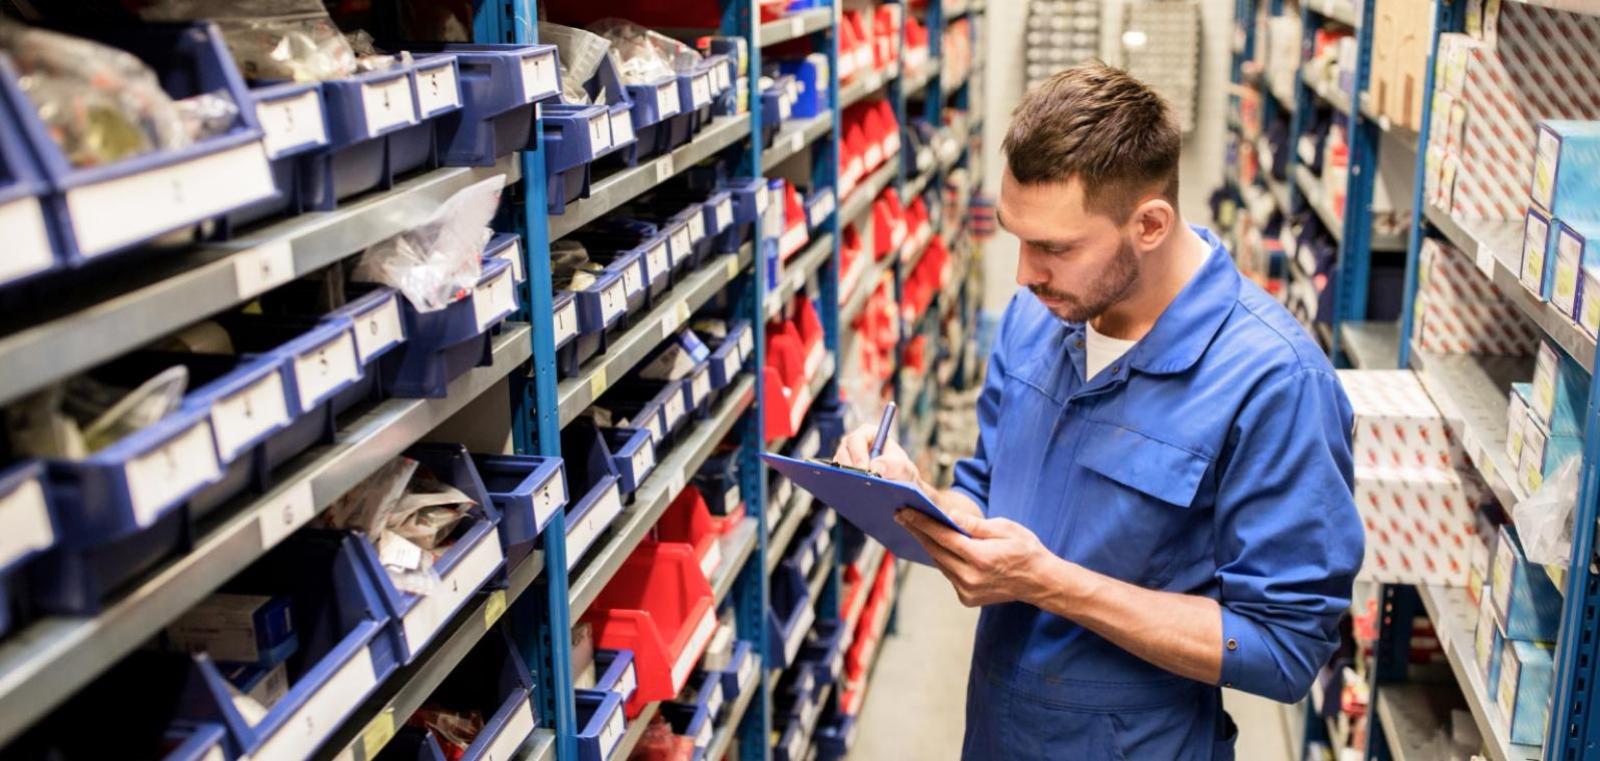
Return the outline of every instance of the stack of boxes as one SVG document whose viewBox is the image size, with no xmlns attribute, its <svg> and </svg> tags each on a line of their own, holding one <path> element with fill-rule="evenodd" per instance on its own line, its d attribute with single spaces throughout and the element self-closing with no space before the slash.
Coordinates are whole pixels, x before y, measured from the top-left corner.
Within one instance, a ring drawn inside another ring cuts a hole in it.
<svg viewBox="0 0 1600 761">
<path fill-rule="evenodd" d="M 1373 11 L 1376 22 L 1372 27 L 1371 53 L 1367 102 L 1370 111 L 1375 115 L 1387 118 L 1391 124 L 1420 132 L 1433 11 L 1433 4 L 1408 0 L 1377 0 Z"/>
<path fill-rule="evenodd" d="M 1030 5 L 1026 41 L 1026 88 L 1030 89 L 1060 70 L 1100 55 L 1101 5 L 1097 0 L 1033 0 Z"/>
<path fill-rule="evenodd" d="M 1474 643 L 1477 666 L 1486 683 L 1486 690 L 1498 706 L 1500 720 L 1513 743 L 1540 744 L 1544 739 L 1554 678 L 1553 649 L 1559 631 L 1563 599 L 1542 568 L 1527 561 L 1511 528 L 1502 526 L 1496 535 L 1489 574 L 1479 595 L 1479 610 Z"/>
<path fill-rule="evenodd" d="M 1532 354 L 1538 347 L 1540 332 L 1517 308 L 1505 300 L 1496 287 L 1475 270 L 1475 264 L 1446 242 L 1428 237 L 1419 251 L 1417 296 L 1414 304 L 1413 331 L 1419 348 L 1430 353 L 1523 356 Z"/>
<path fill-rule="evenodd" d="M 1588 381 L 1582 368 L 1553 345 L 1544 342 L 1539 348 L 1533 382 L 1513 384 L 1508 401 L 1506 453 L 1516 468 L 1515 483 L 1526 494 L 1531 494 L 1568 458 L 1582 455 L 1582 420 L 1587 398 Z"/>
<path fill-rule="evenodd" d="M 1472 470 L 1463 449 L 1412 371 L 1340 371 L 1339 375 L 1354 410 L 1355 499 L 1366 529 L 1366 554 L 1361 573 L 1364 578 L 1381 583 L 1468 586 L 1475 549 L 1482 546 L 1477 506 L 1493 499 Z"/>
<path fill-rule="evenodd" d="M 1520 280 L 1531 293 L 1549 302 L 1594 338 L 1600 325 L 1600 121 L 1544 120 L 1538 125 L 1531 176 L 1526 200 Z"/>
</svg>

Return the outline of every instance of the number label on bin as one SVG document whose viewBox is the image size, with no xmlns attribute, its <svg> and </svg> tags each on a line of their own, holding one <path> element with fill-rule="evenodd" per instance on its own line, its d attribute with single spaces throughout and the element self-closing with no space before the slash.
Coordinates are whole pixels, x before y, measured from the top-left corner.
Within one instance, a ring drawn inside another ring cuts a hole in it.
<svg viewBox="0 0 1600 761">
<path fill-rule="evenodd" d="M 615 685 L 614 691 L 621 696 L 624 701 L 631 699 L 637 687 L 637 677 L 634 663 L 630 661 L 625 668 L 623 673 L 618 679 Z"/>
<path fill-rule="evenodd" d="M 733 224 L 732 199 L 723 199 L 718 202 L 716 209 L 716 223 L 719 230 L 725 230 Z"/>
<path fill-rule="evenodd" d="M 724 91 L 731 86 L 731 79 L 729 73 L 729 65 L 719 65 L 714 70 L 716 81 L 716 86 L 719 91 Z"/>
<path fill-rule="evenodd" d="M 31 552 L 51 546 L 54 542 L 55 537 L 43 489 L 37 478 L 30 478 L 20 484 L 9 493 L 0 497 L 0 566 L 4 566 Z"/>
<path fill-rule="evenodd" d="M 739 485 L 735 484 L 730 486 L 725 490 L 723 500 L 724 508 L 725 512 L 732 512 L 736 510 L 742 498 L 742 494 Z"/>
<path fill-rule="evenodd" d="M 766 184 L 762 183 L 755 192 L 756 207 L 759 214 L 763 214 L 767 211 L 769 204 L 769 190 Z"/>
<path fill-rule="evenodd" d="M 148 526 L 157 519 L 164 508 L 187 495 L 197 488 L 216 480 L 220 472 L 211 426 L 208 421 L 201 420 L 159 447 L 128 461 L 123 468 L 135 520 L 141 526 Z"/>
<path fill-rule="evenodd" d="M 499 541 L 492 532 L 480 538 L 476 546 L 465 553 L 451 570 L 444 574 L 439 583 L 431 592 L 420 597 L 410 611 L 403 616 L 403 628 L 407 644 L 413 653 L 419 652 L 466 599 L 480 588 L 503 559 Z"/>
<path fill-rule="evenodd" d="M 374 688 L 377 682 L 372 653 L 364 646 L 336 671 L 331 678 L 311 695 L 302 706 L 287 718 L 264 744 L 249 756 L 255 761 L 297 761 L 309 756 L 346 715 Z"/>
<path fill-rule="evenodd" d="M 550 52 L 525 56 L 521 62 L 524 102 L 530 102 L 558 91 L 559 87 L 557 80 L 555 54 Z"/>
<path fill-rule="evenodd" d="M 698 661 L 716 628 L 718 620 L 714 608 L 708 608 L 696 626 L 683 651 L 678 654 L 671 671 L 673 693 L 681 692 L 690 672 Z"/>
<path fill-rule="evenodd" d="M 601 290 L 601 303 L 602 321 L 608 323 L 622 314 L 626 310 L 627 287 L 622 278 L 617 278 Z"/>
<path fill-rule="evenodd" d="M 682 393 L 673 393 L 666 400 L 664 406 L 668 427 L 672 429 L 676 429 L 683 419 L 685 412 L 685 407 Z"/>
<path fill-rule="evenodd" d="M 643 290 L 645 286 L 644 278 L 642 273 L 643 263 L 636 259 L 628 262 L 622 272 L 622 281 L 626 290 L 626 294 L 630 297 L 637 294 Z"/>
<path fill-rule="evenodd" d="M 623 706 L 619 703 L 606 720 L 599 732 L 598 741 L 601 759 L 609 759 L 622 739 L 625 733 Z"/>
<path fill-rule="evenodd" d="M 380 352 L 403 341 L 404 337 L 397 294 L 392 294 L 381 305 L 357 316 L 355 330 L 356 349 L 361 363 L 365 364 L 373 359 Z"/>
<path fill-rule="evenodd" d="M 509 268 L 487 283 L 478 285 L 475 290 L 474 299 L 474 310 L 477 327 L 481 333 L 516 309 L 516 303 L 513 279 Z"/>
<path fill-rule="evenodd" d="M 272 548 L 314 517 L 317 508 L 314 503 L 311 480 L 300 480 L 273 502 L 261 509 L 259 519 L 261 546 L 263 550 Z"/>
<path fill-rule="evenodd" d="M 741 693 L 753 685 L 757 664 L 756 658 L 752 656 L 747 656 L 742 664 L 739 668 L 737 680 L 740 687 Z"/>
<path fill-rule="evenodd" d="M 520 240 L 514 238 L 500 253 L 496 254 L 494 258 L 507 261 L 515 283 L 522 283 L 525 279 L 523 260 L 520 249 Z"/>
<path fill-rule="evenodd" d="M 740 333 L 739 342 L 739 350 L 742 360 L 747 358 L 753 353 L 753 333 L 748 329 Z"/>
<path fill-rule="evenodd" d="M 825 190 L 813 203 L 811 209 L 811 227 L 819 227 L 823 220 L 835 211 L 835 199 L 831 190 Z"/>
<path fill-rule="evenodd" d="M 659 281 L 669 273 L 670 267 L 667 245 L 663 243 L 659 243 L 646 251 L 646 262 L 652 284 Z"/>
<path fill-rule="evenodd" d="M 655 464 L 654 453 L 652 443 L 648 441 L 641 445 L 631 458 L 631 465 L 635 481 L 645 478 Z"/>
<path fill-rule="evenodd" d="M 577 308 L 576 301 L 569 301 L 562 306 L 555 309 L 553 317 L 554 327 L 554 341 L 557 346 L 577 335 L 578 329 L 576 312 Z"/>
<path fill-rule="evenodd" d="M 543 525 L 553 514 L 555 510 L 566 503 L 567 499 L 563 475 L 561 471 L 556 471 L 540 488 L 534 500 L 534 505 L 536 524 Z"/>
<path fill-rule="evenodd" d="M 681 109 L 680 100 L 676 82 L 674 81 L 657 86 L 656 90 L 657 108 L 658 115 L 663 118 L 670 116 L 677 115 Z"/>
<path fill-rule="evenodd" d="M 294 364 L 296 383 L 300 404 L 300 414 L 306 414 L 344 384 L 359 378 L 362 371 L 357 361 L 354 341 L 350 331 L 343 331 L 334 339 L 295 357 Z"/>
<path fill-rule="evenodd" d="M 697 371 L 691 381 L 691 393 L 696 406 L 705 402 L 709 397 L 711 390 L 711 382 L 709 370 L 709 365 Z"/>
<path fill-rule="evenodd" d="M 723 690 L 721 680 L 710 680 L 711 688 L 705 700 L 708 715 L 714 720 L 719 713 L 724 701 Z M 714 722 L 708 721 L 708 726 Z"/>
<path fill-rule="evenodd" d="M 425 69 L 419 67 L 416 72 L 418 105 L 423 117 L 430 117 L 456 108 L 461 105 L 455 65 L 447 61 L 441 65 Z"/>
<path fill-rule="evenodd" d="M 598 155 L 608 150 L 612 144 L 612 138 L 609 125 L 609 116 L 605 114 L 600 114 L 588 119 L 588 126 L 592 155 Z"/>
<path fill-rule="evenodd" d="M 670 238 L 675 258 L 686 259 L 692 254 L 692 237 L 687 225 L 682 225 L 672 231 Z"/>
<path fill-rule="evenodd" d="M 654 442 L 659 445 L 664 445 L 664 432 L 661 425 L 661 416 L 659 410 L 652 410 L 649 415 L 644 416 L 642 421 L 646 428 L 650 430 Z M 636 420 L 635 423 L 641 422 Z"/>
<path fill-rule="evenodd" d="M 713 541 L 709 546 L 706 553 L 700 560 L 700 568 L 703 574 L 708 580 L 712 578 L 717 568 L 720 566 L 722 558 L 721 546 L 719 541 Z"/>
<path fill-rule="evenodd" d="M 704 240 L 706 236 L 706 232 L 704 215 L 697 210 L 697 211 L 689 216 L 688 223 L 689 235 L 693 243 L 698 243 Z"/>
<path fill-rule="evenodd" d="M 608 526 L 621 511 L 622 505 L 620 493 L 615 483 L 608 486 L 598 502 L 589 509 L 582 520 L 569 530 L 566 541 L 568 554 L 567 561 L 569 571 L 573 568 L 599 534 Z"/>
<path fill-rule="evenodd" d="M 701 726 L 696 735 L 695 742 L 695 746 L 702 751 L 710 747 L 713 736 L 713 722 L 708 718 Z"/>
<path fill-rule="evenodd" d="M 264 377 L 241 390 L 212 404 L 211 421 L 220 458 L 224 462 L 231 462 L 239 456 L 243 450 L 260 436 L 287 422 L 289 418 L 281 372 L 275 369 Z"/>
<path fill-rule="evenodd" d="M 310 90 L 291 97 L 256 103 L 256 115 L 263 128 L 266 153 L 271 158 L 277 158 L 288 150 L 314 144 L 321 145 L 327 142 L 326 129 L 318 91 Z"/>
<path fill-rule="evenodd" d="M 630 111 L 622 111 L 610 115 L 612 146 L 622 146 L 635 141 Z"/>
<path fill-rule="evenodd" d="M 385 81 L 370 83 L 362 85 L 362 99 L 366 122 L 368 137 L 377 137 L 386 129 L 397 126 L 415 124 L 418 120 L 409 81 L 405 76 Z"/>
<path fill-rule="evenodd" d="M 495 739 L 490 744 L 485 753 L 480 757 L 481 761 L 510 761 L 522 744 L 532 733 L 536 726 L 530 702 L 527 698 L 519 702 Z"/>
<path fill-rule="evenodd" d="M 691 81 L 691 94 L 694 108 L 697 109 L 709 105 L 711 101 L 711 83 L 709 74 L 701 74 L 693 77 Z"/>
<path fill-rule="evenodd" d="M 48 238 L 42 208 L 36 197 L 25 197 L 6 204 L 0 204 L 0 230 L 8 231 L 7 251 L 5 256 L 0 258 L 0 283 L 43 270 L 50 266 L 54 259 L 53 250 Z"/>
</svg>

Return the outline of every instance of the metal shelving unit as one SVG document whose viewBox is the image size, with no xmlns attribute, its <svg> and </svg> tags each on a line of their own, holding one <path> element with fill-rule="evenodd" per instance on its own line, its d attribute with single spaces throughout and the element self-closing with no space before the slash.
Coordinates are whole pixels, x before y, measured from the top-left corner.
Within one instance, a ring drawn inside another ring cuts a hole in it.
<svg viewBox="0 0 1600 761">
<path fill-rule="evenodd" d="M 1397 322 L 1346 322 L 1340 326 L 1343 350 L 1352 367 L 1359 369 L 1395 369 L 1399 350 L 1399 326 Z"/>
<path fill-rule="evenodd" d="M 1483 735 L 1490 757 L 1495 761 L 1535 761 L 1544 757 L 1541 747 L 1510 743 L 1495 696 L 1488 694 L 1482 675 L 1478 672 L 1474 652 L 1474 631 L 1478 607 L 1472 603 L 1465 590 L 1424 585 L 1417 588 L 1462 693 Z M 1379 699 L 1395 688 L 1387 686 L 1378 693 Z"/>
<path fill-rule="evenodd" d="M 817 271 L 832 260 L 834 248 L 833 235 L 824 233 L 785 263 L 783 277 L 778 287 L 764 303 L 765 315 L 769 321 L 775 318 L 790 301 L 795 294 L 803 292 L 807 283 L 811 281 Z"/>
</svg>

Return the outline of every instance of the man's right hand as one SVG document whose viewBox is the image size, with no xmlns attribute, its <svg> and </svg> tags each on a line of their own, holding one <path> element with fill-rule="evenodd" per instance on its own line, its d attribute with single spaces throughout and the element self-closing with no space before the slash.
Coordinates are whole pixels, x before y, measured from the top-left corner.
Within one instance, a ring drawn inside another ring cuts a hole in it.
<svg viewBox="0 0 1600 761">
<path fill-rule="evenodd" d="M 858 428 L 844 436 L 834 456 L 835 461 L 841 465 L 870 471 L 883 478 L 921 485 L 920 475 L 917 468 L 906 453 L 892 438 L 886 442 L 884 450 L 877 459 L 870 456 L 872 442 L 877 433 L 876 425 L 867 425 Z"/>
</svg>

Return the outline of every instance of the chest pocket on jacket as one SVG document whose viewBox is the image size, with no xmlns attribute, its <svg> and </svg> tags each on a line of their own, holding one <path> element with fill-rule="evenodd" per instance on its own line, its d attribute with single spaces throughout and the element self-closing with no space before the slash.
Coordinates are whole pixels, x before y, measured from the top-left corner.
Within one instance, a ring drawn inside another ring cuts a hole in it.
<svg viewBox="0 0 1600 761">
<path fill-rule="evenodd" d="M 1191 561 L 1185 548 L 1203 544 L 1193 540 L 1209 536 L 1209 510 L 1194 510 L 1213 458 L 1150 437 L 1128 428 L 1089 420 L 1077 454 L 1076 463 L 1091 472 L 1084 480 L 1079 505 L 1095 517 L 1078 520 L 1072 536 L 1066 539 L 1089 567 L 1133 583 L 1160 584 L 1170 575 L 1165 570 L 1176 557 Z"/>
</svg>

